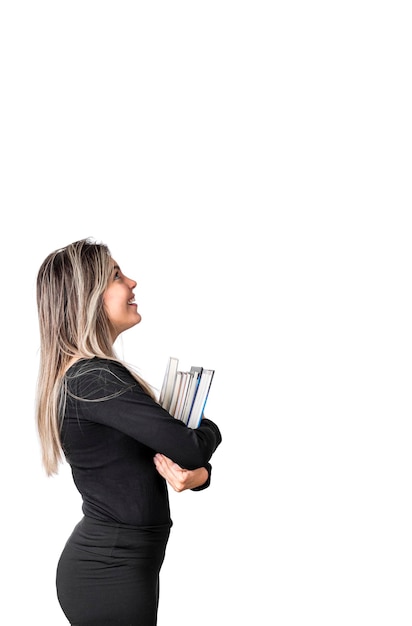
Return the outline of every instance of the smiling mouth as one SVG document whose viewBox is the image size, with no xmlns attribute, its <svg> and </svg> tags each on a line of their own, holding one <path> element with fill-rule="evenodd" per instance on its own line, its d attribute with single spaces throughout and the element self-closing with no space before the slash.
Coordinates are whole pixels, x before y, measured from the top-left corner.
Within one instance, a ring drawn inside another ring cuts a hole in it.
<svg viewBox="0 0 412 626">
<path fill-rule="evenodd" d="M 134 297 L 130 299 L 129 298 L 128 303 L 129 305 L 134 304 L 136 304 L 135 299 Z"/>
</svg>

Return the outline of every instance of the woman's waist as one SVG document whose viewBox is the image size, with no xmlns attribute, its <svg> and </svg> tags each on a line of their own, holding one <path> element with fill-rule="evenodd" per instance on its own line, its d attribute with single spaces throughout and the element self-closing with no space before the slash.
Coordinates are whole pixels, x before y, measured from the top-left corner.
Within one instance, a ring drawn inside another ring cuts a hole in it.
<svg viewBox="0 0 412 626">
<path fill-rule="evenodd" d="M 168 540 L 172 523 L 171 521 L 165 524 L 136 526 L 108 520 L 100 520 L 85 515 L 81 521 L 75 527 L 68 541 L 73 547 L 97 554 L 133 558 L 134 554 L 137 558 L 144 552 L 157 551 L 160 546 L 165 546 Z"/>
</svg>

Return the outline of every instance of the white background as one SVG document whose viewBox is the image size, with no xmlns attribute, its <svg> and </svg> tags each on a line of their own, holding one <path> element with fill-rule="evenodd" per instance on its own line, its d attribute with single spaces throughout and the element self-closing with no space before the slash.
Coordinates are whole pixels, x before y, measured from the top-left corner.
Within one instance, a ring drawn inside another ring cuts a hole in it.
<svg viewBox="0 0 412 626">
<path fill-rule="evenodd" d="M 213 486 L 203 493 L 170 494 L 174 524 L 162 573 L 159 626 L 258 624 L 278 626 L 411 625 L 411 585 L 411 227 L 411 26 L 407 2 L 191 1 L 145 2 L 3 0 L 0 10 L 0 131 L 2 239 L 1 251 L 2 405 L 1 470 L 2 490 L 2 614 L 8 625 L 63 626 L 67 623 L 54 595 L 55 566 L 64 542 L 81 515 L 79 498 L 65 465 L 57 477 L 47 479 L 42 470 L 33 413 L 39 347 L 35 293 L 36 272 L 48 252 L 88 235 L 107 244 L 125 272 L 139 282 L 135 293 L 143 323 L 125 334 L 117 348 L 153 384 L 160 387 L 168 357 L 177 355 L 183 367 L 198 364 L 217 370 L 206 413 L 220 425 L 224 440 L 213 460 Z"/>
</svg>

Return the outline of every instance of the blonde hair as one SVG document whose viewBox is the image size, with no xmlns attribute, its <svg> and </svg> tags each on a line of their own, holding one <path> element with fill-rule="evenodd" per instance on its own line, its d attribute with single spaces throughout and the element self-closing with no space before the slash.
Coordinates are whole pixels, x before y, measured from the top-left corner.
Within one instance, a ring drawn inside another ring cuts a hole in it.
<svg viewBox="0 0 412 626">
<path fill-rule="evenodd" d="M 40 267 L 37 277 L 37 301 L 40 336 L 40 360 L 37 385 L 36 404 L 36 418 L 41 447 L 43 464 L 48 475 L 56 474 L 63 455 L 60 438 L 60 431 L 64 413 L 65 397 L 63 379 L 68 366 L 76 359 L 99 357 L 122 362 L 116 355 L 113 346 L 113 329 L 104 309 L 103 296 L 113 269 L 111 256 L 108 246 L 102 243 L 96 243 L 87 238 L 68 245 L 49 254 Z M 132 374 L 150 396 L 154 397 L 150 386 L 128 367 Z"/>
</svg>

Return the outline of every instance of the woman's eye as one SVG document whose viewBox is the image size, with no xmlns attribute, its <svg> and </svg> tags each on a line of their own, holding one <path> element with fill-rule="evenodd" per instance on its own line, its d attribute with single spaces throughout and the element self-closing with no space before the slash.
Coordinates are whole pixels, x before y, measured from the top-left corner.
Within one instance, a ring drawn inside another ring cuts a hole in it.
<svg viewBox="0 0 412 626">
<path fill-rule="evenodd" d="M 120 279 L 120 273 L 117 271 L 116 270 L 114 277 L 115 281 L 116 280 Z"/>
</svg>

